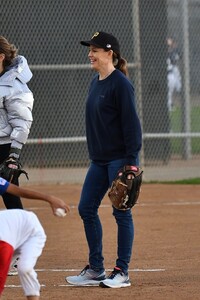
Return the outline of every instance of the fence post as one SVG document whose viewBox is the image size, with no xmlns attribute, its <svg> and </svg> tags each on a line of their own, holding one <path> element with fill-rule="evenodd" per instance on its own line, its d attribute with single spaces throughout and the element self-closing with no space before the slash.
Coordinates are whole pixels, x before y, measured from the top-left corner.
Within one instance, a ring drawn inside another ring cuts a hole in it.
<svg viewBox="0 0 200 300">
<path fill-rule="evenodd" d="M 190 125 L 191 121 L 190 112 L 190 72 L 189 51 L 189 30 L 188 9 L 188 0 L 182 0 L 181 3 L 182 16 L 183 36 L 183 93 L 182 91 L 183 98 L 182 119 L 182 128 L 183 132 L 188 133 L 191 131 Z M 184 137 L 183 142 L 182 155 L 184 159 L 190 159 L 191 157 L 191 139 L 189 136 L 185 138 Z"/>
</svg>

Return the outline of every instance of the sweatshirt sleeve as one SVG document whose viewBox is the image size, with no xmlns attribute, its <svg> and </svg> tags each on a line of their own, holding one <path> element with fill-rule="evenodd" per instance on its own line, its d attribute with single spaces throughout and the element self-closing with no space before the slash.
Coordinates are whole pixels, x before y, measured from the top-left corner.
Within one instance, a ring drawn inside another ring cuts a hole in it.
<svg viewBox="0 0 200 300">
<path fill-rule="evenodd" d="M 118 85 L 116 96 L 117 100 L 117 105 L 119 106 L 121 117 L 121 126 L 126 150 L 126 154 L 127 164 L 138 165 L 138 156 L 141 149 L 142 143 L 142 134 L 140 121 L 137 114 L 135 104 L 135 95 L 133 86 L 129 80 L 125 79 Z"/>
</svg>

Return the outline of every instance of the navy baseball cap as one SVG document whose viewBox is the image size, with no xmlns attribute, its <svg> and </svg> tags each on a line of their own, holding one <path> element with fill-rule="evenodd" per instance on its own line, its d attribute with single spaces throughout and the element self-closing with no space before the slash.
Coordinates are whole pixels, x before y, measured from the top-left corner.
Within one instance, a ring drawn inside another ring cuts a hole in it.
<svg viewBox="0 0 200 300">
<path fill-rule="evenodd" d="M 106 50 L 114 50 L 112 51 L 120 55 L 120 46 L 118 41 L 116 37 L 115 37 L 111 34 L 105 32 L 99 31 L 101 32 L 95 32 L 91 39 L 88 41 L 80 41 L 81 45 L 85 46 L 89 46 L 91 45 L 95 46 L 99 48 L 102 48 Z"/>
</svg>

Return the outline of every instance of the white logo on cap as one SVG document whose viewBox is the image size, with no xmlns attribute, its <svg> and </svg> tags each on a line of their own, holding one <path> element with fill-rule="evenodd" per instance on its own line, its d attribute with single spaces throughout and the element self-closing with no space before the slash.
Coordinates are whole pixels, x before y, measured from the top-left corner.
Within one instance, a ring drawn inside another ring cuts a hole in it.
<svg viewBox="0 0 200 300">
<path fill-rule="evenodd" d="M 111 48 L 111 46 L 112 45 L 108 44 L 107 43 L 106 48 Z"/>
</svg>

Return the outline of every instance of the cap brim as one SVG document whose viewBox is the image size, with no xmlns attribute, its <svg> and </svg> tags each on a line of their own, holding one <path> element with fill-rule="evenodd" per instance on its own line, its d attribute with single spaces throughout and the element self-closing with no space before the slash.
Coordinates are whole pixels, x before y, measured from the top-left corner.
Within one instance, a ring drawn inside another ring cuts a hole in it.
<svg viewBox="0 0 200 300">
<path fill-rule="evenodd" d="M 84 46 L 90 46 L 90 41 L 81 41 L 80 44 Z"/>
<path fill-rule="evenodd" d="M 81 41 L 80 43 L 81 45 L 89 47 L 91 45 L 101 48 L 103 48 L 101 46 L 92 41 Z"/>
</svg>

